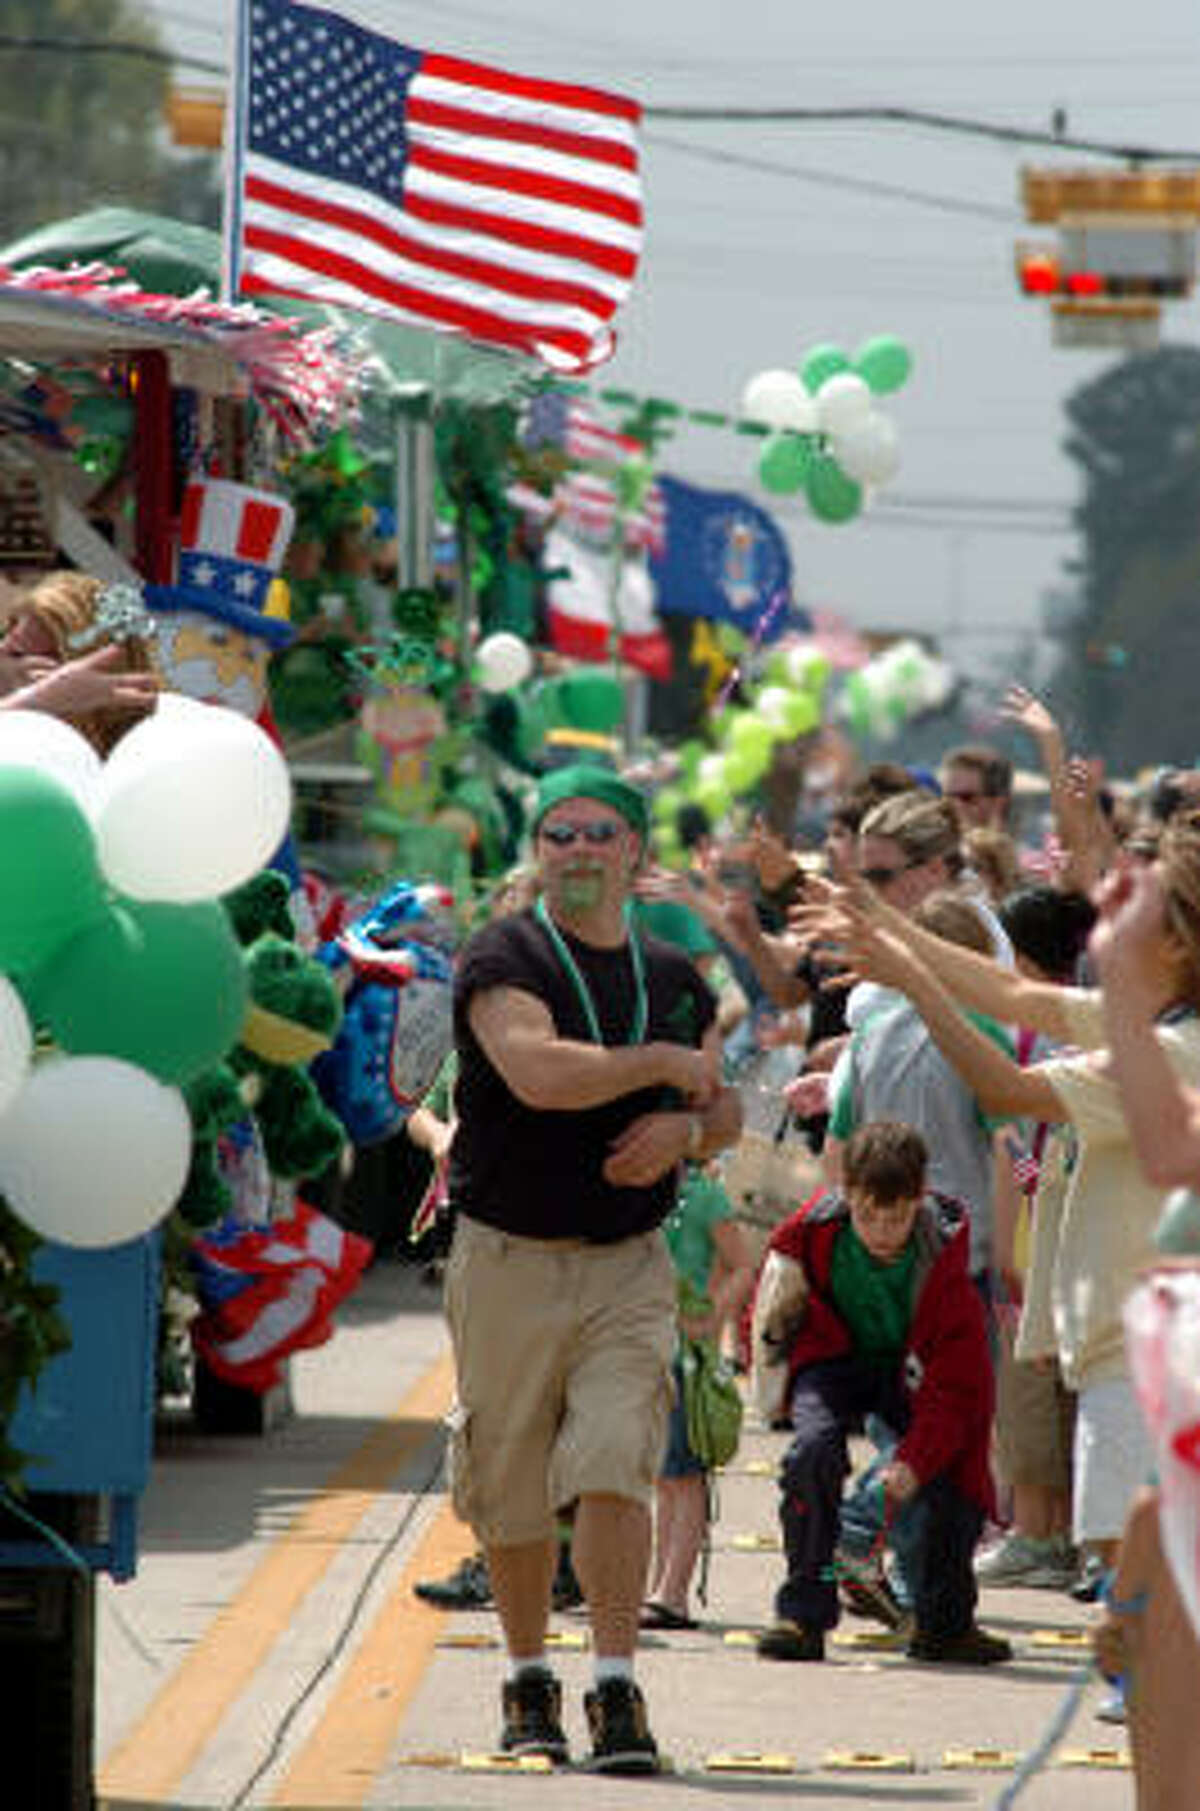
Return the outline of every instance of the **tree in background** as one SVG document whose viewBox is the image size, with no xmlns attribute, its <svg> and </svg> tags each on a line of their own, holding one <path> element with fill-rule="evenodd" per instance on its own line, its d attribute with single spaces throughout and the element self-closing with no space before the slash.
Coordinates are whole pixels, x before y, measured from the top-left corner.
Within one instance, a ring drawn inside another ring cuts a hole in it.
<svg viewBox="0 0 1200 1811">
<path fill-rule="evenodd" d="M 162 209 L 170 196 L 176 178 L 166 152 L 163 122 L 170 72 L 161 38 L 141 8 L 124 0 L 3 0 L 0 59 L 0 243 L 11 241 L 26 231 L 104 203 Z M 127 54 L 114 47 L 129 45 L 155 54 Z M 39 48 L 22 48 L 22 40 L 35 40 Z M 56 43 L 94 48 L 58 49 Z"/>
<path fill-rule="evenodd" d="M 1074 394 L 1065 405 L 1070 427 L 1064 450 L 1082 466 L 1085 492 L 1076 516 L 1085 542 L 1076 572 L 1081 610 L 1064 637 L 1065 659 L 1053 689 L 1056 704 L 1079 749 L 1101 753 L 1113 773 L 1128 775 L 1157 762 L 1189 765 L 1200 756 L 1200 717 L 1197 713 L 1197 675 L 1200 671 L 1200 350 L 1167 346 L 1154 353 L 1126 360 Z"/>
</svg>

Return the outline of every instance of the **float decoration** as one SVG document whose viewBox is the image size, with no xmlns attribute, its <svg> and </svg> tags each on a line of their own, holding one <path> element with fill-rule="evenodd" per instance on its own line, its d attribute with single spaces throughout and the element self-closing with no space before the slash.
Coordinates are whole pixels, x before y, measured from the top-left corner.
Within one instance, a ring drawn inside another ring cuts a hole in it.
<svg viewBox="0 0 1200 1811">
<path fill-rule="evenodd" d="M 799 373 L 777 368 L 758 373 L 746 384 L 741 403 L 742 415 L 768 436 L 758 459 L 758 479 L 772 495 L 787 495 L 803 490 L 813 516 L 833 526 L 855 519 L 867 493 L 890 482 L 899 468 L 899 434 L 892 420 L 876 406 L 876 398 L 902 388 L 912 371 L 911 353 L 895 335 L 880 335 L 864 343 L 852 357 L 835 345 L 823 344 L 811 349 L 802 360 Z"/>
</svg>

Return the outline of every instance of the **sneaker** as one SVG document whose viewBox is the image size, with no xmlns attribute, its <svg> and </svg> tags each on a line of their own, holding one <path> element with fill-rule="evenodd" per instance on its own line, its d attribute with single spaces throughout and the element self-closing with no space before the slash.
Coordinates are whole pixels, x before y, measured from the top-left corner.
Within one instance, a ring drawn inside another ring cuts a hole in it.
<svg viewBox="0 0 1200 1811">
<path fill-rule="evenodd" d="M 502 1690 L 503 1724 L 500 1743 L 501 1751 L 515 1756 L 542 1755 L 555 1762 L 564 1763 L 569 1759 L 568 1743 L 561 1723 L 561 1687 L 557 1679 L 545 1668 L 530 1668 L 504 1684 Z"/>
<path fill-rule="evenodd" d="M 1011 1644 L 1005 1639 L 993 1636 L 974 1624 L 956 1636 L 936 1636 L 917 1630 L 907 1646 L 908 1657 L 919 1662 L 964 1666 L 986 1666 L 1002 1663 L 1012 1658 Z"/>
<path fill-rule="evenodd" d="M 882 1567 L 877 1562 L 857 1561 L 839 1550 L 836 1563 L 839 1600 L 843 1608 L 851 1615 L 877 1621 L 893 1631 L 902 1628 L 911 1618 L 900 1603 Z"/>
<path fill-rule="evenodd" d="M 1082 1568 L 1075 1581 L 1068 1588 L 1070 1597 L 1078 1603 L 1087 1604 L 1098 1602 L 1103 1595 L 1107 1574 L 1107 1569 L 1102 1561 L 1092 1554 L 1084 1560 Z"/>
<path fill-rule="evenodd" d="M 491 1605 L 492 1597 L 486 1561 L 481 1553 L 467 1557 L 446 1579 L 417 1582 L 413 1587 L 414 1594 L 423 1601 L 442 1609 L 463 1609 L 484 1608 Z"/>
<path fill-rule="evenodd" d="M 645 1702 L 637 1683 L 625 1678 L 608 1678 L 584 1695 L 584 1707 L 592 1742 L 592 1765 L 595 1770 L 617 1774 L 648 1774 L 658 1772 L 660 1763 L 657 1746 L 648 1726 Z"/>
<path fill-rule="evenodd" d="M 974 1566 L 975 1577 L 980 1584 L 995 1587 L 1019 1586 L 1029 1588 L 1068 1589 L 1077 1575 L 1077 1564 L 1069 1543 L 1063 1535 L 1039 1539 L 1013 1531 L 977 1557 Z"/>
<path fill-rule="evenodd" d="M 824 1630 L 784 1619 L 776 1622 L 759 1636 L 756 1645 L 760 1657 L 783 1661 L 800 1662 L 819 1662 L 825 1659 Z"/>
<path fill-rule="evenodd" d="M 1118 1684 L 1098 1702 L 1093 1713 L 1096 1719 L 1109 1724 L 1123 1725 L 1127 1723 L 1127 1704 L 1123 1687 Z"/>
</svg>

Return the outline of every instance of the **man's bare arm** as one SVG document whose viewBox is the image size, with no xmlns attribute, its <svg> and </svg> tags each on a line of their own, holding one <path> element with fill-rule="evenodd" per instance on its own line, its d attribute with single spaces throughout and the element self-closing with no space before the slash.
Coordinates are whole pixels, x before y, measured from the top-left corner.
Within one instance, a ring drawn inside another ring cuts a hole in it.
<svg viewBox="0 0 1200 1811">
<path fill-rule="evenodd" d="M 511 1090 L 525 1105 L 539 1110 L 568 1111 L 603 1105 L 646 1087 L 671 1086 L 696 1107 L 705 1107 L 719 1091 L 719 1071 L 711 1049 L 700 1050 L 664 1042 L 609 1048 L 559 1036 L 548 1008 L 533 995 L 512 986 L 485 989 L 473 996 L 468 1009 L 469 1024 L 486 1056 Z"/>
</svg>

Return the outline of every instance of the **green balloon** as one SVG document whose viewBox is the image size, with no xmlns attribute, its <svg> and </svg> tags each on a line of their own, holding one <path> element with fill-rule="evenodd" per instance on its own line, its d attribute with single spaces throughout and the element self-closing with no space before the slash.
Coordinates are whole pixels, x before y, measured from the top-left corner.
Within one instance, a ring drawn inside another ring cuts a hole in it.
<svg viewBox="0 0 1200 1811">
<path fill-rule="evenodd" d="M 800 368 L 801 379 L 810 394 L 815 395 L 829 378 L 851 369 L 849 357 L 840 347 L 832 344 L 820 344 L 812 349 L 805 357 Z"/>
<path fill-rule="evenodd" d="M 879 335 L 866 342 L 856 353 L 852 369 L 863 379 L 874 394 L 888 394 L 901 388 L 911 373 L 912 357 L 904 343 L 893 335 Z"/>
<path fill-rule="evenodd" d="M 846 475 L 834 459 L 827 455 L 820 455 L 812 461 L 806 483 L 806 495 L 812 513 L 820 520 L 830 524 L 840 524 L 848 521 L 858 514 L 862 503 L 862 488 Z"/>
<path fill-rule="evenodd" d="M 31 972 L 104 909 L 102 879 L 92 830 L 82 809 L 67 788 L 34 768 L 0 765 L 0 972 L 18 976 Z"/>
<path fill-rule="evenodd" d="M 819 726 L 821 713 L 818 701 L 811 693 L 796 692 L 790 696 L 783 710 L 783 719 L 790 736 L 806 735 Z"/>
<path fill-rule="evenodd" d="M 624 714 L 624 696 L 621 684 L 606 673 L 575 672 L 559 680 L 559 697 L 567 724 L 572 728 L 599 733 L 610 733 L 622 723 Z"/>
<path fill-rule="evenodd" d="M 75 1055 L 102 1054 L 120 1058 L 172 1085 L 184 1084 L 218 1061 L 238 1042 L 245 1020 L 247 996 L 245 961 L 223 907 L 216 900 L 184 905 L 123 900 L 61 947 L 34 979 L 30 993 L 34 1014 L 61 1048 Z"/>
<path fill-rule="evenodd" d="M 765 445 L 758 464 L 758 476 L 764 488 L 774 494 L 787 494 L 797 491 L 804 483 L 811 456 L 810 448 L 806 440 L 794 433 L 783 432 L 771 436 Z"/>
</svg>

